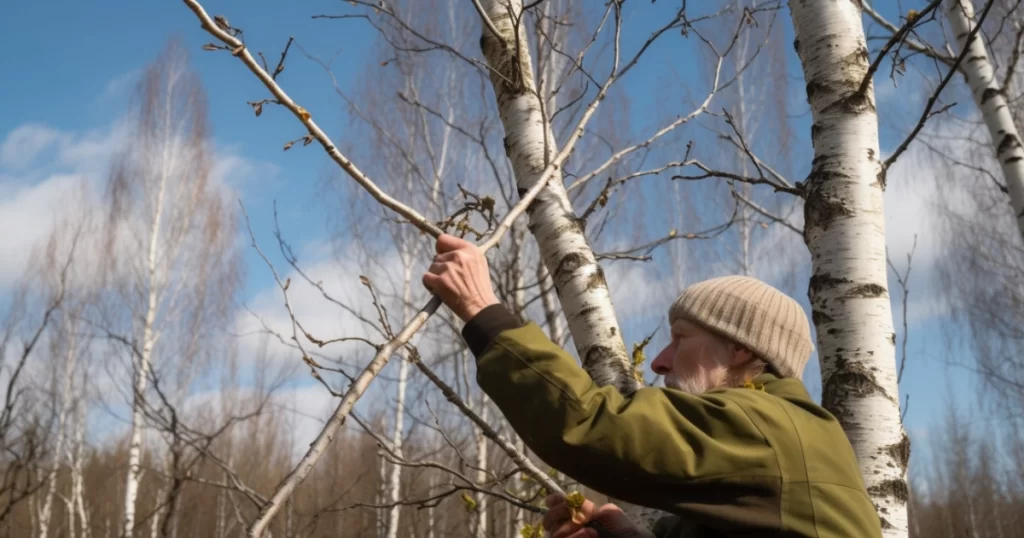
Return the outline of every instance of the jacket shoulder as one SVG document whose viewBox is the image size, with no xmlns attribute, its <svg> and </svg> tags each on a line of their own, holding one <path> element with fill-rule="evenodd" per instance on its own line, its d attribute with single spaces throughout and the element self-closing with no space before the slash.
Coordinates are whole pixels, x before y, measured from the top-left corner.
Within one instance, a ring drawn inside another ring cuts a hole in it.
<svg viewBox="0 0 1024 538">
<path fill-rule="evenodd" d="M 843 536 L 876 536 L 880 532 L 879 519 L 867 493 L 854 451 L 838 420 L 830 413 L 812 400 L 799 380 L 773 378 L 752 389 L 730 389 L 727 396 L 743 409 L 762 433 L 778 459 L 784 510 L 782 514 L 784 527 L 813 536 L 834 536 L 827 529 L 845 529 Z"/>
</svg>

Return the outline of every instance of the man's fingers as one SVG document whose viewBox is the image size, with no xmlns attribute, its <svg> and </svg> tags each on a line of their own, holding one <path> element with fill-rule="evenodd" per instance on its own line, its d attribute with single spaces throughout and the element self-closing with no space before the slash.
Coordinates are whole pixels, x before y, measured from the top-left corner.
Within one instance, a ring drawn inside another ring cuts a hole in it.
<svg viewBox="0 0 1024 538">
<path fill-rule="evenodd" d="M 550 506 L 548 511 L 544 516 L 542 522 L 543 527 L 553 534 L 555 534 L 555 530 L 560 528 L 565 522 L 569 521 L 570 515 L 570 509 L 568 505 L 563 503 Z"/>
<path fill-rule="evenodd" d="M 436 255 L 433 260 L 435 262 L 448 263 L 457 260 L 461 255 L 459 250 L 455 250 L 439 254 Z"/>
<path fill-rule="evenodd" d="M 443 234 L 437 238 L 436 245 L 435 245 L 437 253 L 441 254 L 463 248 L 471 247 L 476 248 L 474 244 L 463 239 L 447 234 Z"/>
<path fill-rule="evenodd" d="M 432 293 L 435 293 L 435 289 L 441 278 L 438 275 L 430 273 L 425 273 L 422 279 L 422 282 L 425 288 Z"/>
<path fill-rule="evenodd" d="M 428 272 L 432 274 L 439 275 L 443 274 L 449 270 L 449 266 L 442 262 L 433 262 L 428 268 Z"/>
<path fill-rule="evenodd" d="M 557 504 L 564 503 L 566 499 L 565 495 L 558 493 L 551 493 L 546 497 L 544 501 L 547 508 L 551 508 Z"/>
</svg>

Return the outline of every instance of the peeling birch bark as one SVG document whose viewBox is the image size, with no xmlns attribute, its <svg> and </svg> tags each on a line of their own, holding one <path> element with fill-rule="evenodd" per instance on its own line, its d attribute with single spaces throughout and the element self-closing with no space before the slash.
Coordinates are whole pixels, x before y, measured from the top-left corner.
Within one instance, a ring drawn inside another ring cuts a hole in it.
<svg viewBox="0 0 1024 538">
<path fill-rule="evenodd" d="M 604 274 L 585 236 L 583 221 L 576 216 L 561 181 L 551 181 L 528 209 L 529 229 L 537 241 L 541 257 L 551 273 L 571 333 L 584 368 L 598 386 L 613 385 L 626 395 L 639 388 L 631 373 L 631 364 L 623 342 Z M 492 69 L 491 77 L 500 117 L 505 130 L 505 149 L 512 165 L 519 192 L 523 193 L 536 183 L 557 152 L 555 141 L 548 122 L 543 113 L 532 70 L 532 62 L 523 21 L 517 24 L 512 15 L 520 17 L 523 10 L 522 0 L 485 0 L 481 2 L 486 16 L 500 33 L 500 38 L 486 28 L 480 41 L 483 53 Z"/>
<path fill-rule="evenodd" d="M 817 330 L 822 376 L 822 404 L 838 418 L 853 446 L 868 490 L 882 521 L 884 537 L 907 536 L 907 465 L 909 457 L 909 440 L 901 425 L 895 359 L 895 341 L 887 282 L 883 199 L 884 179 L 879 154 L 877 116 L 872 85 L 862 95 L 858 89 L 870 65 L 859 8 L 856 2 L 789 1 L 796 34 L 795 48 L 802 62 L 813 119 L 812 140 L 816 152 L 806 186 L 804 238 L 812 257 L 813 275 L 808 286 L 813 320 Z"/>
<path fill-rule="evenodd" d="M 961 70 L 988 129 L 995 153 L 1003 172 L 1004 179 L 1019 231 L 1024 235 L 1024 148 L 1006 98 L 1006 92 L 1000 86 L 983 40 L 977 35 L 971 41 L 966 42 L 975 26 L 973 4 L 968 0 L 948 0 L 945 7 L 959 50 L 969 50 L 961 65 Z"/>
</svg>

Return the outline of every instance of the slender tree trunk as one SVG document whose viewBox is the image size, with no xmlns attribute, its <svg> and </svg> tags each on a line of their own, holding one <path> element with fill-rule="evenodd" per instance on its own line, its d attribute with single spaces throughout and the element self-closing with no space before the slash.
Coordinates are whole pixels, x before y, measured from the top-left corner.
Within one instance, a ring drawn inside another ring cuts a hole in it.
<svg viewBox="0 0 1024 538">
<path fill-rule="evenodd" d="M 813 119 L 812 138 L 816 156 L 806 182 L 805 239 L 812 258 L 813 274 L 808 288 L 818 338 L 822 375 L 822 404 L 839 419 L 854 448 L 869 493 L 879 513 L 886 538 L 907 536 L 907 468 L 910 442 L 902 427 L 896 379 L 895 342 L 887 285 L 883 200 L 884 178 L 879 157 L 878 127 L 872 86 L 863 95 L 858 91 L 870 63 L 857 3 L 791 0 L 790 6 L 796 34 L 795 47 L 803 65 Z"/>
<path fill-rule="evenodd" d="M 409 361 L 402 355 L 399 361 L 399 370 L 393 433 L 392 438 L 392 449 L 397 458 L 402 458 L 402 445 L 404 429 L 405 400 L 409 368 Z M 400 513 L 400 493 L 402 465 L 392 465 L 387 487 L 389 500 L 393 505 L 388 511 L 387 538 L 397 538 Z M 411 309 L 411 295 L 412 267 L 410 245 L 406 242 L 401 247 L 404 266 L 403 282 L 402 327 L 406 324 L 414 313 Z"/>
<path fill-rule="evenodd" d="M 78 519 L 81 523 L 82 538 L 91 538 L 91 530 L 89 518 L 85 508 L 84 497 L 83 461 L 86 413 L 86 408 L 84 400 L 84 390 L 79 394 L 76 404 L 76 421 L 73 453 L 71 458 L 71 479 L 72 497 L 77 513 Z"/>
<path fill-rule="evenodd" d="M 225 522 L 226 516 L 223 498 L 226 493 L 222 490 L 217 493 L 215 513 L 215 538 L 224 538 L 225 534 Z"/>
<path fill-rule="evenodd" d="M 434 538 L 435 528 L 435 506 L 432 502 L 427 509 L 427 521 L 426 538 Z M 434 474 L 431 474 L 428 482 L 430 487 L 429 492 L 433 494 L 436 483 L 436 479 Z"/>
<path fill-rule="evenodd" d="M 388 473 L 387 472 L 387 462 L 385 458 L 383 447 L 377 450 L 378 464 L 378 485 L 375 504 L 382 505 L 386 502 L 387 496 L 386 486 Z M 376 509 L 377 529 L 377 535 L 381 538 L 385 538 L 387 533 L 387 526 L 388 522 L 386 509 Z M 381 424 L 383 427 L 383 420 Z"/>
<path fill-rule="evenodd" d="M 967 56 L 961 64 L 961 69 L 990 134 L 995 153 L 1003 172 L 1006 186 L 1019 230 L 1024 235 L 1024 148 L 1004 92 L 995 76 L 995 72 L 980 32 L 968 44 L 967 39 L 975 26 L 973 6 L 971 0 L 946 0 L 946 11 L 959 48 L 968 50 Z"/>
<path fill-rule="evenodd" d="M 511 514 L 512 537 L 518 535 L 519 531 L 524 527 L 525 523 L 524 513 L 522 509 L 516 506 L 510 506 Z M 527 450 L 525 443 L 520 436 L 518 437 L 515 442 L 517 449 L 526 457 L 528 457 Z M 516 494 L 521 493 L 521 487 L 519 487 L 520 482 L 516 480 Z"/>
<path fill-rule="evenodd" d="M 75 538 L 77 534 L 75 512 L 75 507 L 73 498 L 69 496 L 70 497 L 64 497 L 65 508 L 68 528 L 67 529 L 67 538 Z"/>
<path fill-rule="evenodd" d="M 58 412 L 58 423 L 50 471 L 47 478 L 48 482 L 39 519 L 39 538 L 47 538 L 50 524 L 53 500 L 56 492 L 57 482 L 57 477 L 64 454 L 71 405 L 74 399 L 72 392 L 72 381 L 76 368 L 76 328 L 70 324 L 70 317 L 65 310 L 63 327 L 67 334 L 66 349 L 60 393 L 60 402 Z"/>
<path fill-rule="evenodd" d="M 563 321 L 558 307 L 557 298 L 555 294 L 549 272 L 543 263 L 539 263 L 537 270 L 537 279 L 540 284 L 542 305 L 548 327 L 549 336 L 552 341 L 561 345 L 565 338 L 565 331 Z"/>
<path fill-rule="evenodd" d="M 483 484 L 488 478 L 487 470 L 488 462 L 488 439 L 484 436 L 479 428 L 474 427 L 476 450 L 476 484 Z M 487 534 L 488 500 L 488 495 L 482 493 L 477 495 L 477 505 L 474 517 L 473 534 L 474 538 L 486 538 Z M 481 394 L 481 405 L 478 413 L 484 421 L 488 420 L 488 407 L 485 396 Z"/>
<path fill-rule="evenodd" d="M 170 485 L 165 483 L 163 478 L 157 478 L 161 481 L 161 485 L 158 489 L 155 498 L 156 506 L 150 520 L 151 533 L 151 538 L 158 538 L 159 534 L 161 515 L 164 511 L 164 508 L 160 507 L 159 505 L 169 489 Z M 164 472 L 167 473 L 167 466 L 165 463 L 164 468 Z"/>
<path fill-rule="evenodd" d="M 144 320 L 142 339 L 142 349 L 138 357 L 133 356 L 133 397 L 129 452 L 128 470 L 126 481 L 122 534 L 123 538 L 132 538 L 135 515 L 135 507 L 141 473 L 142 431 L 144 396 L 147 386 L 153 350 L 156 339 L 155 323 L 159 301 L 158 292 L 158 249 L 168 180 L 173 157 L 170 153 L 169 143 L 164 145 L 164 155 L 161 162 L 163 168 L 156 197 L 155 211 L 151 223 L 147 260 L 147 308 Z"/>
<path fill-rule="evenodd" d="M 583 223 L 575 214 L 561 181 L 552 181 L 527 210 L 530 230 L 537 241 L 541 256 L 552 275 L 573 338 L 584 368 L 599 386 L 612 385 L 627 395 L 639 387 L 631 373 L 631 364 L 618 326 L 605 277 L 585 236 Z M 501 34 L 500 38 L 485 28 L 481 42 L 484 55 L 494 71 L 491 77 L 500 116 L 506 133 L 505 146 L 521 193 L 535 183 L 558 149 L 537 95 L 524 20 L 519 20 L 523 10 L 522 0 L 481 0 L 484 11 Z"/>
</svg>

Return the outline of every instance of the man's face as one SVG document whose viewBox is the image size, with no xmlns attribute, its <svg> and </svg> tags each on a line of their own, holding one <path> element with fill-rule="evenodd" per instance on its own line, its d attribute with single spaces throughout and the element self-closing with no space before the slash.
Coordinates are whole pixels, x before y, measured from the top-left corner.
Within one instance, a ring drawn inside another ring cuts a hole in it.
<svg viewBox="0 0 1024 538">
<path fill-rule="evenodd" d="M 725 385 L 728 375 L 728 367 L 734 353 L 733 346 L 713 333 L 689 321 L 680 319 L 671 324 L 671 341 L 657 356 L 651 364 L 651 368 L 656 374 L 664 376 L 665 386 L 694 394 L 699 394 Z"/>
</svg>

